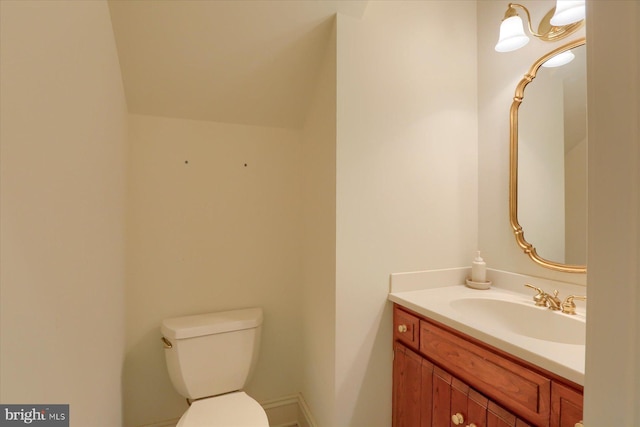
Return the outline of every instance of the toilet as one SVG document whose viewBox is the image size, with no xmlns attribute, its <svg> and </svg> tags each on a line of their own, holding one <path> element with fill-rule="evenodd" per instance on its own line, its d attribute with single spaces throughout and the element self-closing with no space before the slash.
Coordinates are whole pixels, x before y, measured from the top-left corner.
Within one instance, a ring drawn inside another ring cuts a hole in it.
<svg viewBox="0 0 640 427">
<path fill-rule="evenodd" d="M 176 427 L 269 427 L 268 420 L 265 412 L 258 402 L 242 391 L 253 372 L 258 356 L 263 315 L 261 308 L 245 309 L 165 319 L 160 326 L 165 349 L 165 357 L 170 378 L 177 392 L 192 402 L 190 406 L 180 419 Z"/>
</svg>

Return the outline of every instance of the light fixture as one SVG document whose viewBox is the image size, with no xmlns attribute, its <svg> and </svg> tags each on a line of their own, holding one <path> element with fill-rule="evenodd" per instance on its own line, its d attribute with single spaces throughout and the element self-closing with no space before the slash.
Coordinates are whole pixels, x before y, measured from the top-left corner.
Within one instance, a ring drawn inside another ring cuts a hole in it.
<svg viewBox="0 0 640 427">
<path fill-rule="evenodd" d="M 522 20 L 518 14 L 516 8 L 521 8 L 526 14 L 529 32 L 534 36 L 545 41 L 555 41 L 568 36 L 579 29 L 584 25 L 584 0 L 575 1 L 565 0 L 557 0 L 556 7 L 552 8 L 543 18 L 540 23 L 537 32 L 533 30 L 529 11 L 525 6 L 515 3 L 509 3 L 508 7 L 500 27 L 500 31 L 499 40 L 494 49 L 499 52 L 508 52 L 516 50 L 522 47 L 528 43 L 529 37 L 525 34 Z"/>
<path fill-rule="evenodd" d="M 540 65 L 543 67 L 550 68 L 559 67 L 567 64 L 571 62 L 575 58 L 575 54 L 571 50 L 567 50 L 554 56 Z"/>
<path fill-rule="evenodd" d="M 557 0 L 557 2 L 554 15 L 550 20 L 551 25 L 560 26 L 571 24 L 585 19 L 585 0 Z"/>
<path fill-rule="evenodd" d="M 529 37 L 525 34 L 522 19 L 515 13 L 515 9 L 510 7 L 507 13 L 513 13 L 512 15 L 507 17 L 505 13 L 505 17 L 500 26 L 500 33 L 499 40 L 494 49 L 499 52 L 507 52 L 516 50 L 526 45 L 529 41 Z"/>
</svg>

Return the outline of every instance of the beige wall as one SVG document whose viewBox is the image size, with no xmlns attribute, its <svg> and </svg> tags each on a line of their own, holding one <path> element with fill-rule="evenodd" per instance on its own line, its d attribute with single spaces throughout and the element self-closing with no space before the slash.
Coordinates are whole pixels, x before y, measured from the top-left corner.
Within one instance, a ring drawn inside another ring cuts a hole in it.
<svg viewBox="0 0 640 427">
<path fill-rule="evenodd" d="M 587 1 L 588 33 L 588 147 L 589 153 L 588 176 L 589 193 L 588 208 L 588 262 L 589 316 L 587 324 L 587 342 L 585 404 L 585 426 L 637 426 L 640 415 L 640 314 L 640 189 L 640 129 L 637 121 L 640 116 L 640 3 L 627 1 L 604 2 Z"/>
<path fill-rule="evenodd" d="M 555 42 L 544 42 L 532 37 L 528 45 L 518 51 L 507 53 L 498 53 L 493 50 L 498 38 L 499 24 L 507 8 L 507 2 L 497 1 L 481 1 L 477 2 L 478 42 L 478 183 L 479 222 L 478 233 L 479 245 L 489 266 L 503 270 L 581 284 L 586 284 L 586 275 L 556 272 L 536 265 L 517 245 L 509 220 L 509 112 L 516 86 L 537 59 L 553 49 L 585 35 L 584 28 L 568 38 Z M 552 6 L 548 1 L 529 1 L 525 4 L 531 10 L 532 20 L 535 26 Z"/>
<path fill-rule="evenodd" d="M 4 1 L 0 2 L 1 81 L 0 92 L 1 127 L 0 272 L 0 402 L 5 403 L 69 403 L 72 426 L 114 427 L 121 424 L 121 371 L 124 352 L 124 268 L 126 129 L 126 109 L 118 62 L 107 4 L 102 2 Z"/>
<path fill-rule="evenodd" d="M 296 393 L 300 390 L 301 301 L 301 151 L 299 131 L 145 116 L 130 115 L 129 122 L 131 151 L 129 168 L 128 221 L 128 262 L 126 300 L 127 343 L 124 376 L 125 425 L 132 426 L 179 417 L 186 408 L 184 400 L 174 390 L 168 378 L 159 332 L 160 320 L 169 317 L 256 306 L 263 307 L 265 316 L 260 357 L 253 379 L 245 390 L 259 400 L 274 398 Z"/>
<path fill-rule="evenodd" d="M 357 426 L 389 426 L 391 421 L 391 305 L 386 301 L 390 272 L 468 266 L 477 245 L 477 154 L 476 17 L 475 2 L 394 2 L 376 1 L 369 4 L 361 21 L 338 14 L 337 93 L 336 325 L 336 422 L 330 427 Z"/>
<path fill-rule="evenodd" d="M 303 208 L 303 281 L 302 316 L 303 326 L 303 382 L 301 391 L 306 399 L 318 426 L 333 426 L 335 422 L 334 394 L 335 386 L 335 323 L 336 207 L 336 29 L 334 21 L 332 35 L 329 39 L 314 95 L 302 130 Z"/>
</svg>

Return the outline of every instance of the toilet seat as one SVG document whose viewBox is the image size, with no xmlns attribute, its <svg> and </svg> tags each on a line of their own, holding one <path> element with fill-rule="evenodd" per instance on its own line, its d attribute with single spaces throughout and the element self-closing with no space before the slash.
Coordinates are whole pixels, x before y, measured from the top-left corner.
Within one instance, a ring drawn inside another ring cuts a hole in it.
<svg viewBox="0 0 640 427">
<path fill-rule="evenodd" d="M 176 427 L 269 427 L 268 420 L 265 412 L 258 402 L 253 399 L 244 392 L 237 392 L 195 401 L 191 405 L 179 420 Z"/>
</svg>

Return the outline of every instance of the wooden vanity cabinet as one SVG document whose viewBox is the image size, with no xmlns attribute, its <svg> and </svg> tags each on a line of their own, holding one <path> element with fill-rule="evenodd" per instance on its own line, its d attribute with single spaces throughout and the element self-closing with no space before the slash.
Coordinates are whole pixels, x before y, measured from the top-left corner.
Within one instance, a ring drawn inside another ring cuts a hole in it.
<svg viewBox="0 0 640 427">
<path fill-rule="evenodd" d="M 396 305 L 394 311 L 393 413 L 393 427 L 453 427 L 457 426 L 494 427 L 577 427 L 582 419 L 582 394 L 580 390 L 562 383 L 559 378 L 552 378 L 498 350 L 491 348 L 472 338 L 458 333 Z M 458 413 L 463 421 L 455 418 Z"/>
<path fill-rule="evenodd" d="M 531 427 L 527 423 L 439 367 L 399 342 L 395 342 L 394 349 L 393 427 L 445 427 L 454 426 L 497 427 Z"/>
</svg>

